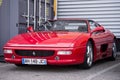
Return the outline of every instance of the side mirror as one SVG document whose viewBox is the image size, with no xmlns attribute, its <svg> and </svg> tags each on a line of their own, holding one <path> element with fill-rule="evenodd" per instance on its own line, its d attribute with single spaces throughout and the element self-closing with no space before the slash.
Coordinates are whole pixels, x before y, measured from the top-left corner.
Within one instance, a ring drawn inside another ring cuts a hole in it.
<svg viewBox="0 0 120 80">
<path fill-rule="evenodd" d="M 32 32 L 34 31 L 32 26 L 28 26 L 30 27 L 27 27 L 27 31 Z"/>
<path fill-rule="evenodd" d="M 97 27 L 90 32 L 92 33 L 100 31 L 104 31 L 103 32 L 106 30 L 102 27 Z"/>
</svg>

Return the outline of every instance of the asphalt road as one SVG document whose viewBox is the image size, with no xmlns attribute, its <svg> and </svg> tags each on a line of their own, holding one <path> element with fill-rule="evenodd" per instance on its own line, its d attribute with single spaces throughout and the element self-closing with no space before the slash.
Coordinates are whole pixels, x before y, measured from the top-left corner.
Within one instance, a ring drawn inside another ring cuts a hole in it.
<svg viewBox="0 0 120 80">
<path fill-rule="evenodd" d="M 81 69 L 83 68 L 79 69 L 74 66 L 34 66 L 18 67 L 14 66 L 16 65 L 4 63 L 0 63 L 0 80 L 120 80 L 120 56 L 118 56 L 116 61 L 102 60 L 96 62 L 91 69 L 87 70 Z"/>
</svg>

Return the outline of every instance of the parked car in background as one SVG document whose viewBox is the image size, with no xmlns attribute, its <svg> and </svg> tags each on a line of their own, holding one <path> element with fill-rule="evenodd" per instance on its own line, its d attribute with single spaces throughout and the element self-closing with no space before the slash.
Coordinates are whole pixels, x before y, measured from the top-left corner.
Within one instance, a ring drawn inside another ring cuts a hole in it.
<svg viewBox="0 0 120 80">
<path fill-rule="evenodd" d="M 5 61 L 9 63 L 12 63 L 18 66 L 31 65 L 77 65 L 80 67 L 82 66 L 80 66 L 82 63 L 83 68 L 90 68 L 95 61 L 101 59 L 110 57 L 108 58 L 115 61 L 116 55 L 116 46 L 115 41 L 116 39 L 113 33 L 112 33 L 108 30 L 106 30 L 103 26 L 92 20 L 82 19 L 57 19 L 59 20 L 48 21 L 41 24 L 41 26 L 39 26 L 37 31 L 33 30 L 32 27 L 28 27 L 29 32 L 28 33 L 20 34 L 16 36 L 7 42 L 4 47 L 4 53 Z"/>
</svg>

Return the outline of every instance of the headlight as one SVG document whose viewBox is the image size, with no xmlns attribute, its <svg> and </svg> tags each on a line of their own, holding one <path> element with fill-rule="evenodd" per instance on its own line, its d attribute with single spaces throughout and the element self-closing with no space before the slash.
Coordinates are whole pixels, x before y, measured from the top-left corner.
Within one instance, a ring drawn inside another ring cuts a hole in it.
<svg viewBox="0 0 120 80">
<path fill-rule="evenodd" d="M 71 55 L 73 53 L 70 51 L 58 51 L 57 54 L 60 55 Z"/>
<path fill-rule="evenodd" d="M 4 53 L 7 53 L 11 54 L 12 52 L 12 50 L 6 49 L 5 48 Z"/>
</svg>

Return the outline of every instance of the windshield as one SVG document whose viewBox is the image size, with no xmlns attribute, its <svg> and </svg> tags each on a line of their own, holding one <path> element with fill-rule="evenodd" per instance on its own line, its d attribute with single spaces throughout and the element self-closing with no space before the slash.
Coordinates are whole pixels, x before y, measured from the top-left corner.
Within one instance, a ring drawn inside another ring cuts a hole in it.
<svg viewBox="0 0 120 80">
<path fill-rule="evenodd" d="M 83 32 L 87 32 L 87 25 L 86 21 L 80 20 L 56 20 L 58 21 L 51 22 L 47 22 L 44 26 L 47 30 L 56 31 L 76 31 Z"/>
</svg>

